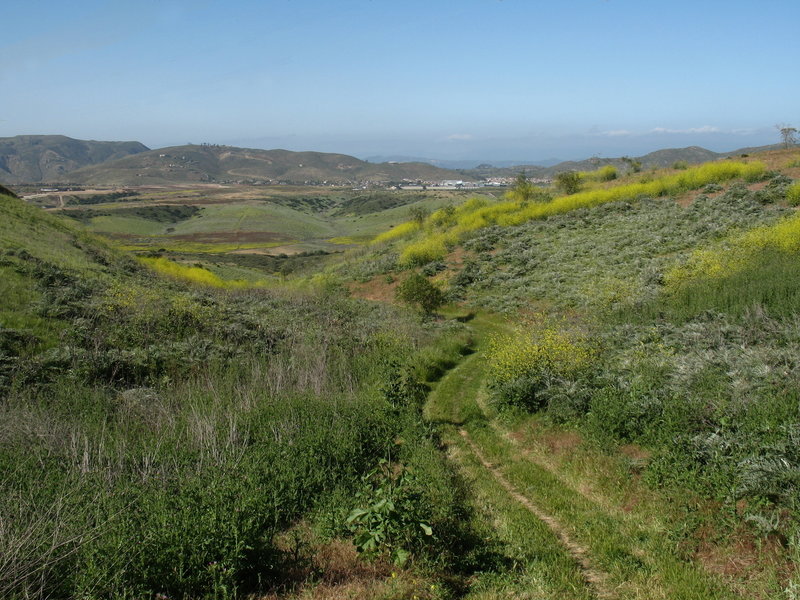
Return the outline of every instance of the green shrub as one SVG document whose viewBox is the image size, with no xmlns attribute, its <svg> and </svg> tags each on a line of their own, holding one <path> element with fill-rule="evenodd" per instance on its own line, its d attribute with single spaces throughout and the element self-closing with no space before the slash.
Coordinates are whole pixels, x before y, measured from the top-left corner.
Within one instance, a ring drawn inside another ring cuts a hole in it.
<svg viewBox="0 0 800 600">
<path fill-rule="evenodd" d="M 556 174 L 554 181 L 556 186 L 563 194 L 570 195 L 577 193 L 581 187 L 581 179 L 580 174 L 574 171 L 566 171 Z"/>
<path fill-rule="evenodd" d="M 360 505 L 351 511 L 346 522 L 354 533 L 354 542 L 359 552 L 375 554 L 386 551 L 390 553 L 392 561 L 398 565 L 404 565 L 413 552 L 419 552 L 433 532 L 422 506 L 420 485 L 413 471 L 401 465 L 397 468 L 382 459 L 377 468 L 365 476 L 363 489 L 356 494 L 356 501 Z"/>
<path fill-rule="evenodd" d="M 414 272 L 407 277 L 396 289 L 396 298 L 411 305 L 416 305 L 424 314 L 429 314 L 444 303 L 444 296 L 441 290 L 420 274 Z"/>
<path fill-rule="evenodd" d="M 576 379 L 591 366 L 595 354 L 584 339 L 552 325 L 528 331 L 521 329 L 514 334 L 492 338 L 487 352 L 490 372 L 489 383 L 495 405 L 499 408 L 514 406 L 536 411 L 546 406 L 547 390 L 560 381 Z"/>
<path fill-rule="evenodd" d="M 787 203 L 791 206 L 800 206 L 800 182 L 792 184 L 787 190 L 786 193 L 786 199 Z"/>
</svg>

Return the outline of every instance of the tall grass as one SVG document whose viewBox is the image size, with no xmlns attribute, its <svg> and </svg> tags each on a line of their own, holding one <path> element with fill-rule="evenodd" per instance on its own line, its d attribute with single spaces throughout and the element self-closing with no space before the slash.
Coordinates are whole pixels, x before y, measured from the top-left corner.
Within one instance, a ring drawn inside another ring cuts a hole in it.
<svg viewBox="0 0 800 600">
<path fill-rule="evenodd" d="M 229 597 L 267 591 L 285 579 L 293 559 L 274 544 L 273 536 L 300 518 L 317 518 L 341 535 L 363 477 L 381 458 L 413 467 L 422 493 L 414 510 L 427 511 L 436 536 L 417 547 L 419 559 L 437 563 L 454 556 L 460 534 L 455 482 L 418 419 L 419 404 L 404 402 L 404 393 L 420 386 L 389 390 L 397 369 L 413 375 L 442 352 L 414 359 L 414 346 L 427 340 L 419 324 L 386 308 L 356 303 L 336 295 L 297 294 L 287 300 L 255 290 L 230 295 L 190 292 L 145 276 L 152 289 L 121 278 L 95 298 L 83 296 L 67 320 L 65 362 L 47 358 L 47 379 L 26 361 L 13 377 L 27 385 L 9 385 L 0 414 L 0 596 L 11 598 L 82 597 Z"/>
</svg>

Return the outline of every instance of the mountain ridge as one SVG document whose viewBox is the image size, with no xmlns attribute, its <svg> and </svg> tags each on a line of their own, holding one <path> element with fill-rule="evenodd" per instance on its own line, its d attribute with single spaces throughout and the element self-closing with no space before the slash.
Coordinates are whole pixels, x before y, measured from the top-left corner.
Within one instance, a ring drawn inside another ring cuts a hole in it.
<svg viewBox="0 0 800 600">
<path fill-rule="evenodd" d="M 513 177 L 523 170 L 531 178 L 552 178 L 556 173 L 567 170 L 590 171 L 610 164 L 622 170 L 630 166 L 627 157 L 605 158 L 594 157 L 551 164 L 552 160 L 520 164 L 502 161 L 499 166 L 485 162 L 472 168 L 463 168 L 469 162 L 432 159 L 401 160 L 412 157 L 371 157 L 365 161 L 347 154 L 277 149 L 267 150 L 208 144 L 192 144 L 153 149 L 135 141 L 126 142 L 81 140 L 58 135 L 22 135 L 0 139 L 0 184 L 37 183 L 65 183 L 99 185 L 163 185 L 209 183 L 263 183 L 350 185 L 467 180 L 478 181 L 492 177 Z M 667 167 L 677 162 L 696 164 L 725 157 L 774 149 L 780 145 L 743 148 L 729 152 L 716 152 L 697 146 L 662 149 L 629 160 L 638 161 L 643 168 Z M 399 159 L 376 163 L 377 158 Z"/>
<path fill-rule="evenodd" d="M 76 183 L 133 185 L 183 183 L 265 183 L 353 185 L 367 182 L 384 183 L 421 180 L 426 181 L 460 178 L 459 173 L 422 163 L 370 163 L 345 154 L 312 152 L 297 152 L 281 149 L 265 150 L 216 145 L 184 145 L 158 149 L 79 169 L 68 174 L 70 181 Z"/>
<path fill-rule="evenodd" d="M 150 150 L 145 145 L 135 141 L 108 141 L 80 140 L 61 135 L 21 135 L 12 137 L 0 138 L 0 182 L 6 184 L 33 183 L 62 180 L 68 173 L 91 164 L 95 164 Z"/>
</svg>

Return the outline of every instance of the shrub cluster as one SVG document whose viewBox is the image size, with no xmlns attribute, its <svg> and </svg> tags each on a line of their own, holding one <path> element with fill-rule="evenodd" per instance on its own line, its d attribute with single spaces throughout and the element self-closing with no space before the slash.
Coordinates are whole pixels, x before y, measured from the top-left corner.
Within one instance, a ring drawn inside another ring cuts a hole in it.
<svg viewBox="0 0 800 600">
<path fill-rule="evenodd" d="M 542 392 L 560 382 L 577 378 L 591 368 L 596 353 L 585 340 L 554 325 L 535 326 L 532 330 L 520 329 L 512 335 L 497 336 L 491 339 L 488 351 L 488 359 L 490 372 L 489 385 L 493 392 L 495 406 L 499 408 L 514 406 L 534 410 L 546 407 L 546 398 Z"/>
<path fill-rule="evenodd" d="M 510 200 L 488 203 L 486 199 L 476 198 L 457 207 L 453 210 L 443 209 L 434 213 L 421 224 L 416 221 L 406 223 L 378 236 L 374 242 L 383 242 L 419 234 L 419 239 L 407 243 L 401 250 L 399 263 L 404 266 L 418 266 L 444 257 L 447 252 L 473 232 L 495 225 L 513 226 L 607 203 L 622 201 L 633 201 L 641 197 L 653 198 L 698 189 L 708 184 L 722 182 L 737 178 L 753 181 L 763 176 L 767 167 L 762 163 L 716 162 L 688 169 L 678 174 L 670 175 L 644 182 L 619 185 L 610 188 L 589 190 L 581 192 L 571 189 L 569 194 L 543 203 Z"/>
</svg>

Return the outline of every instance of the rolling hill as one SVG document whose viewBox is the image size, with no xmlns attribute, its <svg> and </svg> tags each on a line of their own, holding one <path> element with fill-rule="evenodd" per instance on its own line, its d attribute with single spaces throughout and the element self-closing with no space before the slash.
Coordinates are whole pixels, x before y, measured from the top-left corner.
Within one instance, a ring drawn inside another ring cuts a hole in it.
<svg viewBox="0 0 800 600">
<path fill-rule="evenodd" d="M 93 141 L 79 140 L 59 135 L 23 135 L 0 139 L 0 182 L 8 184 L 63 181 L 69 173 L 79 168 L 147 151 L 147 147 L 136 141 L 123 142 Z"/>
<path fill-rule="evenodd" d="M 349 185 L 367 182 L 387 182 L 409 180 L 435 181 L 461 178 L 460 173 L 421 163 L 386 163 L 374 164 L 343 154 L 252 149 L 212 145 L 185 145 L 154 150 L 77 170 L 69 175 L 72 182 L 86 184 L 127 185 L 193 183 L 283 183 L 304 184 L 308 183 Z"/>
<path fill-rule="evenodd" d="M 512 177 L 521 171 L 534 178 L 549 178 L 557 173 L 570 170 L 583 171 L 591 171 L 607 165 L 612 165 L 625 171 L 628 167 L 622 158 L 605 158 L 594 157 L 577 161 L 563 161 L 545 167 L 540 164 L 522 164 L 500 167 L 489 164 L 481 165 L 475 168 L 462 171 L 465 177 L 481 178 L 486 177 Z M 668 167 L 679 161 L 685 162 L 690 165 L 702 163 L 728 157 L 780 149 L 781 145 L 770 145 L 770 146 L 742 148 L 728 152 L 716 152 L 697 146 L 692 146 L 684 148 L 671 148 L 658 150 L 632 159 L 641 163 L 643 168 L 659 168 Z"/>
</svg>

